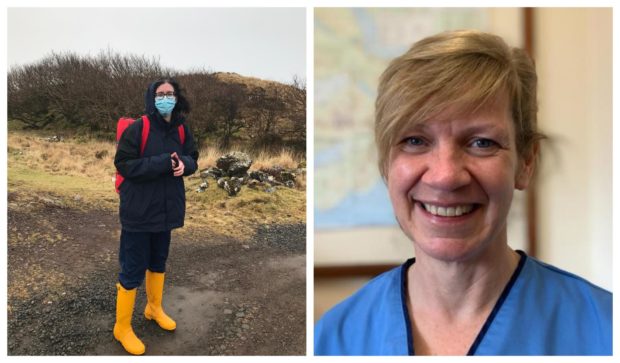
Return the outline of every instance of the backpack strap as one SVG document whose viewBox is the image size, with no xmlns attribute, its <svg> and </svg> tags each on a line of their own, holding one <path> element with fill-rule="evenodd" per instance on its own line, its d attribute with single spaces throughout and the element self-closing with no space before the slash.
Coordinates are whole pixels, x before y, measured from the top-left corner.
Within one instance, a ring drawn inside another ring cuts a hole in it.
<svg viewBox="0 0 620 363">
<path fill-rule="evenodd" d="M 142 156 L 143 155 L 150 129 L 150 121 L 146 115 L 143 115 L 142 118 L 143 124 L 141 136 L 140 151 L 140 156 Z"/>
<path fill-rule="evenodd" d="M 184 145 L 185 141 L 185 129 L 183 124 L 181 124 L 180 126 L 179 124 L 178 130 L 181 143 L 181 145 Z"/>
<path fill-rule="evenodd" d="M 146 143 L 149 134 L 150 128 L 150 121 L 146 115 L 141 116 L 143 122 L 141 135 L 140 146 L 140 156 L 143 156 Z M 117 127 L 117 146 L 121 136 L 124 131 L 130 124 L 134 122 L 133 119 L 125 118 L 121 118 L 118 123 Z M 116 192 L 120 194 L 120 187 L 124 180 L 124 177 L 116 169 L 115 188 Z M 122 125 L 120 128 L 118 125 Z"/>
</svg>

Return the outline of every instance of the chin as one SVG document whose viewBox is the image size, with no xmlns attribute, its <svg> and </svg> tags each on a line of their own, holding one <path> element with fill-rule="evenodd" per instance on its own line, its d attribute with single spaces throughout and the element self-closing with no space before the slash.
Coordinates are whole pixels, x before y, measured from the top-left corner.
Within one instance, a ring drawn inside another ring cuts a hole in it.
<svg viewBox="0 0 620 363">
<path fill-rule="evenodd" d="M 481 242 L 467 241 L 460 239 L 437 238 L 430 241 L 420 242 L 414 242 L 416 247 L 416 257 L 421 253 L 433 259 L 448 262 L 461 262 L 469 260 L 481 254 L 484 249 L 484 245 Z"/>
</svg>

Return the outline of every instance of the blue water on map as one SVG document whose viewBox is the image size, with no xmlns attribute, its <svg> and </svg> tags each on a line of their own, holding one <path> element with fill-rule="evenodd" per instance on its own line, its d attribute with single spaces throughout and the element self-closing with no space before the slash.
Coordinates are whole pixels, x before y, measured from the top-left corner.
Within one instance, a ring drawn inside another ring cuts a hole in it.
<svg viewBox="0 0 620 363">
<path fill-rule="evenodd" d="M 392 226 L 397 224 L 393 212 L 391 204 L 389 200 L 387 189 L 383 181 L 379 178 L 377 184 L 369 190 L 365 192 L 355 192 L 351 193 L 336 206 L 329 209 L 319 209 L 315 208 L 315 228 L 320 229 L 334 229 L 364 226 Z"/>
</svg>

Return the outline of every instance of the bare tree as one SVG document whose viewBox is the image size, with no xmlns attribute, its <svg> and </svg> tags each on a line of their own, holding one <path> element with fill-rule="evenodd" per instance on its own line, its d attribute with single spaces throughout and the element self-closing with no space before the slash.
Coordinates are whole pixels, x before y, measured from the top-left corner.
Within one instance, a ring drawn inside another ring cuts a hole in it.
<svg viewBox="0 0 620 363">
<path fill-rule="evenodd" d="M 215 96 L 214 101 L 220 111 L 219 126 L 220 138 L 220 147 L 225 150 L 231 146 L 231 140 L 233 136 L 246 126 L 245 120 L 241 117 L 240 111 L 246 98 L 245 86 L 237 83 L 221 84 Z"/>
<path fill-rule="evenodd" d="M 295 75 L 292 82 L 291 105 L 288 110 L 289 112 L 289 117 L 292 122 L 291 135 L 291 139 L 295 141 L 295 145 L 297 149 L 302 149 L 305 154 L 306 136 L 306 101 L 307 97 L 306 90 L 306 81 Z"/>
</svg>

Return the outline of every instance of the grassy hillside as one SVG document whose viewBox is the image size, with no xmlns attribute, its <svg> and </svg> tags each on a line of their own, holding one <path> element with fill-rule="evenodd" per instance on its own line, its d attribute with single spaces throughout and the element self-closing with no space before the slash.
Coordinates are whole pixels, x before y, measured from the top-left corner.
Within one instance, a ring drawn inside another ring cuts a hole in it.
<svg viewBox="0 0 620 363">
<path fill-rule="evenodd" d="M 114 212 L 118 207 L 118 197 L 114 190 L 113 179 L 115 172 L 113 162 L 115 143 L 87 139 L 83 137 L 66 139 L 60 142 L 46 141 L 46 134 L 11 130 L 8 135 L 8 192 L 22 204 L 27 204 L 29 200 L 43 200 L 61 207 L 80 209 L 98 208 Z M 183 233 L 194 233 L 206 230 L 242 238 L 249 237 L 258 225 L 274 223 L 305 223 L 305 176 L 300 176 L 297 189 L 279 188 L 271 193 L 244 187 L 237 197 L 228 197 L 225 191 L 217 187 L 213 179 L 209 180 L 210 187 L 203 193 L 195 192 L 202 181 L 198 173 L 185 179 L 187 200 L 186 228 Z M 300 162 L 290 153 L 284 152 L 277 155 L 257 155 L 252 169 L 278 164 L 285 167 L 294 167 Z M 199 170 L 213 165 L 221 153 L 213 148 L 201 152 L 204 157 L 199 158 Z"/>
</svg>

